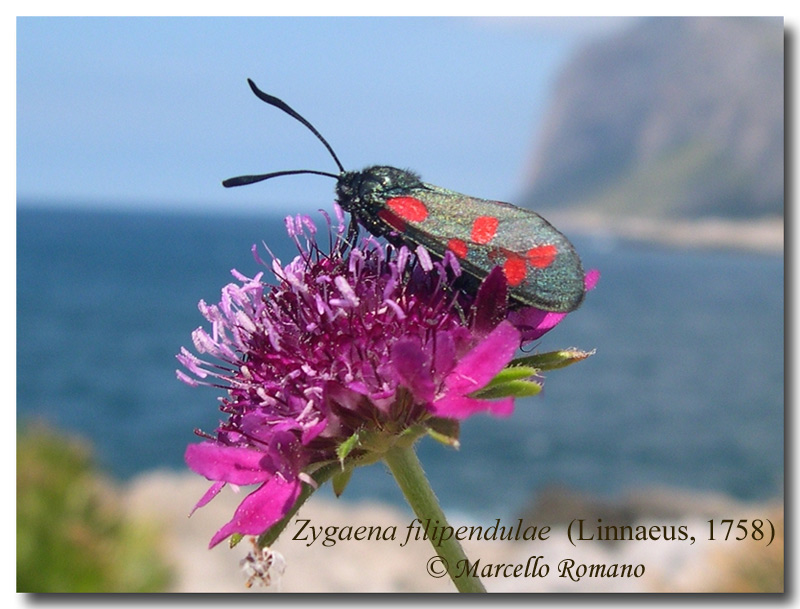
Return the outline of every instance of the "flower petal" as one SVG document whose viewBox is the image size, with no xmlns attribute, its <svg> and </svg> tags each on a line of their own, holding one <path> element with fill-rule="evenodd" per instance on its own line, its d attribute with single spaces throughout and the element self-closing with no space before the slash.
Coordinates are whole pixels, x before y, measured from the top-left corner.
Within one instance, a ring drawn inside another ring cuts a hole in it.
<svg viewBox="0 0 800 609">
<path fill-rule="evenodd" d="M 302 485 L 299 479 L 286 480 L 282 475 L 276 475 L 246 497 L 238 507 L 231 521 L 226 524 L 214 535 L 209 544 L 209 549 L 236 532 L 245 535 L 259 535 L 281 519 L 291 508 L 299 496 Z"/>
<path fill-rule="evenodd" d="M 396 342 L 391 349 L 391 360 L 393 369 L 398 382 L 409 389 L 416 400 L 421 403 L 427 403 L 433 400 L 435 392 L 434 382 L 431 375 L 429 359 L 419 344 L 415 340 L 404 339 Z"/>
<path fill-rule="evenodd" d="M 528 342 L 539 338 L 557 325 L 566 317 L 566 313 L 547 312 L 531 307 L 509 312 L 508 320 L 520 331 L 523 342 Z"/>
<path fill-rule="evenodd" d="M 188 446 L 185 453 L 185 461 L 192 470 L 210 480 L 228 482 L 239 485 L 245 485 L 263 482 L 273 476 L 274 470 L 265 454 L 250 448 L 228 446 L 211 442 L 205 442 L 200 444 L 193 444 Z"/>
<path fill-rule="evenodd" d="M 223 481 L 215 482 L 197 503 L 194 507 L 190 513 L 190 516 L 198 509 L 204 506 L 214 498 L 227 483 Z"/>
<path fill-rule="evenodd" d="M 495 266 L 479 286 L 473 308 L 474 314 L 472 324 L 472 328 L 478 336 L 485 336 L 506 318 L 508 302 L 508 285 L 506 277 L 501 267 Z"/>
<path fill-rule="evenodd" d="M 434 368 L 438 378 L 445 377 L 452 372 L 457 363 L 457 343 L 467 343 L 471 337 L 469 332 L 464 332 L 465 328 L 459 327 L 447 332 L 439 332 L 435 338 L 433 358 Z"/>
<path fill-rule="evenodd" d="M 547 312 L 531 307 L 521 309 L 509 312 L 508 319 L 521 333 L 523 342 L 529 342 L 537 339 L 555 327 L 566 317 L 567 313 Z M 586 291 L 594 289 L 600 277 L 599 270 L 593 269 L 585 273 L 584 283 Z"/>
<path fill-rule="evenodd" d="M 446 393 L 454 395 L 465 395 L 482 388 L 511 360 L 520 343 L 520 334 L 510 323 L 503 321 L 490 334 L 463 357 L 445 380 Z"/>
<path fill-rule="evenodd" d="M 588 291 L 594 289 L 600 277 L 600 273 L 598 269 L 593 269 L 586 272 L 585 277 L 585 289 Z"/>
<path fill-rule="evenodd" d="M 479 412 L 488 410 L 493 414 L 497 416 L 508 416 L 513 413 L 514 405 L 514 399 L 509 397 L 493 401 L 489 400 L 485 400 L 463 396 L 454 395 L 452 396 L 446 396 L 441 399 L 436 401 L 433 408 L 433 413 L 437 416 L 462 420 Z"/>
</svg>

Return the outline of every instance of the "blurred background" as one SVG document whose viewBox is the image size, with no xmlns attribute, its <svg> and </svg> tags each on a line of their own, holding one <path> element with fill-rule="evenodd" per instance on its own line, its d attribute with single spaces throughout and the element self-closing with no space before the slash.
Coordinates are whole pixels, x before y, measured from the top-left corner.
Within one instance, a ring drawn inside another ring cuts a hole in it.
<svg viewBox="0 0 800 609">
<path fill-rule="evenodd" d="M 521 517 L 554 524 L 585 514 L 629 523 L 650 518 L 736 517 L 750 509 L 782 521 L 784 482 L 784 181 L 784 26 L 782 18 L 21 18 L 17 19 L 17 405 L 18 591 L 228 589 L 207 577 L 187 584 L 185 559 L 196 566 L 205 553 L 237 566 L 228 549 L 205 550 L 208 539 L 231 511 L 210 522 L 184 518 L 206 486 L 188 474 L 181 458 L 197 427 L 211 433 L 220 419 L 213 390 L 186 387 L 175 379 L 176 354 L 201 322 L 197 301 L 216 302 L 234 267 L 249 276 L 259 271 L 249 249 L 263 241 L 286 263 L 294 254 L 283 228 L 284 215 L 331 210 L 334 181 L 301 175 L 225 192 L 219 181 L 235 175 L 290 169 L 336 170 L 326 150 L 302 125 L 253 97 L 245 78 L 289 103 L 323 132 L 348 170 L 381 163 L 411 169 L 428 182 L 478 197 L 509 201 L 541 212 L 573 240 L 587 267 L 601 270 L 601 280 L 582 307 L 536 345 L 540 351 L 573 346 L 598 352 L 584 363 L 549 374 L 542 396 L 519 401 L 510 421 L 477 416 L 464 424 L 460 451 L 421 441 L 419 454 L 444 507 L 453 520 L 482 523 Z M 782 546 L 752 568 L 736 564 L 736 577 L 697 581 L 659 580 L 669 590 L 773 590 L 783 585 Z M 368 501 L 408 514 L 390 474 L 378 465 L 357 470 L 337 508 Z M 66 574 L 41 575 L 42 560 L 63 564 Z M 312 499 L 323 505 L 333 494 L 325 487 Z M 131 561 L 106 559 L 123 546 Z M 71 476 L 84 482 L 54 487 Z"/>
</svg>

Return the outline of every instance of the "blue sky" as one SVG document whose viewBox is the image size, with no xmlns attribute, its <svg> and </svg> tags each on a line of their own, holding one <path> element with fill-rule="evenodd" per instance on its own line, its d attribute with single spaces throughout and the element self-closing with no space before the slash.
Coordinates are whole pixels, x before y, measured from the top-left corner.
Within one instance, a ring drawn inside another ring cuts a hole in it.
<svg viewBox="0 0 800 609">
<path fill-rule="evenodd" d="M 323 132 L 348 170 L 381 163 L 414 169 L 427 181 L 476 196 L 512 200 L 522 191 L 554 79 L 576 48 L 591 39 L 626 26 L 626 19 L 526 18 L 35 18 L 17 19 L 17 197 L 21 204 L 42 203 L 150 209 L 254 210 L 263 205 L 283 212 L 325 206 L 333 199 L 333 180 L 314 176 L 289 177 L 229 191 L 219 186 L 222 179 L 240 174 L 304 168 L 336 171 L 333 161 L 313 135 L 288 116 L 256 99 L 245 83 L 249 76 L 264 90 L 284 99 Z"/>
</svg>

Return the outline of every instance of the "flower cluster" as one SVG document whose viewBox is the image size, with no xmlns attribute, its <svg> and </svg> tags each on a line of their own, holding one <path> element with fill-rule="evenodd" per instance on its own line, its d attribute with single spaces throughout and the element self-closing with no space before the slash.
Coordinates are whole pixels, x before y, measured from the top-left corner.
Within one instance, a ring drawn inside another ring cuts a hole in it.
<svg viewBox="0 0 800 609">
<path fill-rule="evenodd" d="M 483 399 L 476 395 L 509 363 L 522 342 L 536 338 L 554 326 L 564 315 L 531 310 L 507 311 L 507 284 L 501 271 L 492 272 L 473 296 L 457 288 L 461 268 L 453 255 L 434 262 L 422 247 L 415 252 L 382 244 L 370 237 L 346 248 L 341 211 L 337 209 L 339 226 L 331 232 L 335 237 L 328 253 L 316 246 L 316 228 L 308 217 L 287 218 L 288 232 L 300 254 L 284 267 L 275 259 L 268 265 L 276 281 L 265 284 L 262 272 L 250 279 L 234 271 L 237 282 L 224 287 L 218 305 L 199 304 L 200 311 L 211 325 L 210 332 L 200 327 L 192 335 L 196 351 L 216 361 L 206 361 L 183 348 L 177 358 L 190 374 L 178 371 L 179 378 L 192 385 L 205 384 L 226 389 L 220 408 L 228 417 L 207 441 L 189 446 L 185 457 L 189 468 L 215 482 L 196 507 L 204 506 L 228 483 L 235 485 L 261 485 L 243 500 L 231 520 L 212 537 L 210 547 L 234 533 L 259 535 L 283 517 L 296 502 L 310 467 L 337 460 L 341 444 L 365 431 L 390 440 L 412 426 L 425 425 L 438 419 L 463 419 L 481 410 L 504 416 L 513 410 L 513 398 Z M 356 457 L 367 449 L 358 446 L 348 455 Z"/>
</svg>

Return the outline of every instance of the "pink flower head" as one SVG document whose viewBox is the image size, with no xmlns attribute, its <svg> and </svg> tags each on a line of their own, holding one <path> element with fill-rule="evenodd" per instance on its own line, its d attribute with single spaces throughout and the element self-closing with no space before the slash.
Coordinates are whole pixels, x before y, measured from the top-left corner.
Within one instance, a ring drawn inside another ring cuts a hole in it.
<svg viewBox="0 0 800 609">
<path fill-rule="evenodd" d="M 362 430 L 393 436 L 407 428 L 436 418 L 463 419 L 482 411 L 508 416 L 513 408 L 513 398 L 481 399 L 474 395 L 509 363 L 523 340 L 539 337 L 561 320 L 520 310 L 509 317 L 506 279 L 498 269 L 488 275 L 475 295 L 466 294 L 455 287 L 461 271 L 454 255 L 434 262 L 422 247 L 414 254 L 404 247 L 385 246 L 369 236 L 353 247 L 345 248 L 342 215 L 337 207 L 339 222 L 330 254 L 321 251 L 315 241 L 316 228 L 308 217 L 287 218 L 287 229 L 300 254 L 284 267 L 275 259 L 269 267 L 275 279 L 271 285 L 262 281 L 263 272 L 250 279 L 234 271 L 237 282 L 224 287 L 218 305 L 198 304 L 211 329 L 198 328 L 192 335 L 196 352 L 217 361 L 206 361 L 183 348 L 177 358 L 191 375 L 178 371 L 178 378 L 192 385 L 204 384 L 226 389 L 220 408 L 228 418 L 216 429 L 216 436 L 187 448 L 185 459 L 191 469 L 215 483 L 195 507 L 206 505 L 227 483 L 235 485 L 261 485 L 241 502 L 232 519 L 211 538 L 211 547 L 234 533 L 259 535 L 283 517 L 297 501 L 305 472 L 312 466 L 337 460 L 337 447 Z"/>
</svg>

